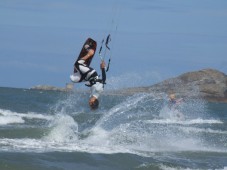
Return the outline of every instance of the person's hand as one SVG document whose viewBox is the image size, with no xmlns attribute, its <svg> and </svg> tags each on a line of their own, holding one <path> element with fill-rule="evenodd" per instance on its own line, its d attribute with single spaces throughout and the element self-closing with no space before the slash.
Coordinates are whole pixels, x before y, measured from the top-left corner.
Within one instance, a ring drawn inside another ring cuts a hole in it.
<svg viewBox="0 0 227 170">
<path fill-rule="evenodd" d="M 105 62 L 103 60 L 100 65 L 101 70 L 102 69 L 105 68 Z"/>
</svg>

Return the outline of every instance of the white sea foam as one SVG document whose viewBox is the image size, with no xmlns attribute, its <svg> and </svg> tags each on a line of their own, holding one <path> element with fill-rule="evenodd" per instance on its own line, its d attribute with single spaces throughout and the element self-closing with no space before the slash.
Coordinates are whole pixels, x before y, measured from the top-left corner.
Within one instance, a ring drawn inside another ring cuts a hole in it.
<svg viewBox="0 0 227 170">
<path fill-rule="evenodd" d="M 192 135 L 186 137 L 176 133 L 174 129 L 169 130 L 165 126 L 163 129 L 158 126 L 152 127 L 146 126 L 147 122 L 152 121 L 152 120 L 146 121 L 140 121 L 142 120 L 121 124 L 118 126 L 108 130 L 102 128 L 102 124 L 98 124 L 91 129 L 87 131 L 87 137 L 80 139 L 79 137 L 78 127 L 77 123 L 71 116 L 58 114 L 50 122 L 49 126 L 50 130 L 48 134 L 40 139 L 30 139 L 26 138 L 22 139 L 0 139 L 0 150 L 8 151 L 31 152 L 46 152 L 57 151 L 72 152 L 103 153 L 107 154 L 120 153 L 127 153 L 136 154 L 142 156 L 152 156 L 152 153 L 156 152 L 177 151 L 198 151 L 219 152 L 226 153 L 227 150 L 206 146 L 198 139 Z M 198 133 L 202 131 L 214 133 L 227 133 L 210 129 L 203 129 L 188 127 L 181 127 L 176 124 L 177 129 L 183 129 L 187 134 L 192 131 Z M 152 124 L 156 121 L 160 124 L 160 120 L 156 120 Z M 108 118 L 102 120 L 108 121 Z"/>
<path fill-rule="evenodd" d="M 227 131 L 215 130 L 214 130 L 210 128 L 203 128 L 189 127 L 181 127 L 181 131 L 182 130 L 187 133 L 192 133 L 190 132 L 197 133 L 203 133 L 218 134 L 227 134 Z"/>
<path fill-rule="evenodd" d="M 49 152 L 53 151 L 76 152 L 98 153 L 104 153 L 108 154 L 117 153 L 130 153 L 130 151 L 121 147 L 117 147 L 111 146 L 113 147 L 102 145 L 94 145 L 83 141 L 79 141 L 75 142 L 76 141 L 65 142 L 53 141 L 34 139 L 30 139 L 26 138 L 22 139 L 11 139 L 3 138 L 5 139 L 0 139 L 0 146 L 1 146 L 0 150 L 8 151 L 12 151 L 27 152 L 25 151 L 32 152 Z"/>
<path fill-rule="evenodd" d="M 32 112 L 24 113 L 19 113 L 8 110 L 0 109 L 0 124 L 3 125 L 15 123 L 23 123 L 25 122 L 24 118 L 29 119 L 39 119 L 50 120 L 54 117 L 51 116 L 40 114 Z"/>
<path fill-rule="evenodd" d="M 30 139 L 26 138 L 20 139 L 8 139 L 6 138 L 0 139 L 0 150 L 8 151 L 31 152 L 50 152 L 54 151 L 73 152 L 101 153 L 109 154 L 120 153 L 127 153 L 136 154 L 142 156 L 152 156 L 152 153 L 156 152 L 177 151 L 196 151 L 215 152 L 226 153 L 227 150 L 223 149 L 214 148 L 206 147 L 201 145 L 200 141 L 193 138 L 181 139 L 163 138 L 166 140 L 160 139 L 158 140 L 152 135 L 146 137 L 146 133 L 143 135 L 130 134 L 126 134 L 122 135 L 121 132 L 117 132 L 118 128 L 114 131 L 108 132 L 102 129 L 95 129 L 97 130 L 86 139 L 78 139 L 74 140 L 68 139 L 63 139 L 62 137 L 68 138 L 68 134 L 64 135 L 63 136 L 61 132 L 61 138 L 54 136 L 57 134 L 50 134 L 47 138 L 37 139 Z M 133 135 L 135 135 L 133 141 L 130 137 L 130 135 L 133 139 Z M 125 138 L 125 140 L 121 139 Z"/>
<path fill-rule="evenodd" d="M 183 120 L 167 119 L 160 119 L 146 120 L 143 122 L 154 124 L 180 124 L 185 125 L 200 124 L 222 124 L 223 122 L 219 120 L 212 119 L 208 120 L 210 119 L 203 119 L 200 118 L 196 119 L 189 120 L 185 120 L 181 121 Z"/>
<path fill-rule="evenodd" d="M 1 116 L 0 114 L 0 125 L 4 125 L 18 123 L 24 123 L 25 122 L 21 117 L 15 116 Z"/>
</svg>

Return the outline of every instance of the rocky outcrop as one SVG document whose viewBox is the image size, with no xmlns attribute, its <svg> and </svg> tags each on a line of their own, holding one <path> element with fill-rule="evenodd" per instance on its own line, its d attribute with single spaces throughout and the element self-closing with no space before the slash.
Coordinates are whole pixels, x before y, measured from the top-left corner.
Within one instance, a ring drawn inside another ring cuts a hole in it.
<svg viewBox="0 0 227 170">
<path fill-rule="evenodd" d="M 217 70 L 211 69 L 206 69 L 198 71 L 190 72 L 181 75 L 175 78 L 168 79 L 162 82 L 149 87 L 137 88 L 133 90 L 128 88 L 128 92 L 143 92 L 164 93 L 168 94 L 171 93 L 175 93 L 179 96 L 184 97 L 201 97 L 209 100 L 216 101 L 220 101 L 227 102 L 227 75 Z"/>
<path fill-rule="evenodd" d="M 39 85 L 29 88 L 35 90 L 40 90 L 55 91 L 69 91 L 73 90 L 73 84 L 67 83 L 65 88 L 61 88 L 53 86 L 45 85 Z"/>
</svg>

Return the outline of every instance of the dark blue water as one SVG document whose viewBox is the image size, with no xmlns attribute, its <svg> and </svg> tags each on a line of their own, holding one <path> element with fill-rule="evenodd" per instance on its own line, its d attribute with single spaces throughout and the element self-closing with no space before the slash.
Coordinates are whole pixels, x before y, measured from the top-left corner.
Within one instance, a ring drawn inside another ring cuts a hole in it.
<svg viewBox="0 0 227 170">
<path fill-rule="evenodd" d="M 40 91 L 25 89 L 0 88 L 0 169 L 9 170 L 37 170 L 41 169 L 54 170 L 95 169 L 227 169 L 227 104 L 221 103 L 210 103 L 201 99 L 200 100 L 186 99 L 176 111 L 172 111 L 167 108 L 163 99 L 153 94 L 122 95 L 118 93 L 105 92 L 100 101 L 100 108 L 94 112 L 90 110 L 87 103 L 89 95 L 87 92 L 75 92 Z M 180 112 L 182 117 L 175 116 Z"/>
</svg>

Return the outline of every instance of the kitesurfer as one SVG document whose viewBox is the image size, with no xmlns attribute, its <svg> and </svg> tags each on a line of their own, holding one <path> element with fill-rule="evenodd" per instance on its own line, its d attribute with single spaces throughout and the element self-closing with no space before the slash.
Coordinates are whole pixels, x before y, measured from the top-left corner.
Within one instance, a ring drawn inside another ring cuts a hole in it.
<svg viewBox="0 0 227 170">
<path fill-rule="evenodd" d="M 182 101 L 183 99 L 182 98 L 178 99 L 176 99 L 175 93 L 174 95 L 173 93 L 169 95 L 168 105 L 169 109 L 174 110 L 175 110 L 178 105 L 179 107 L 179 105 Z"/>
<path fill-rule="evenodd" d="M 100 65 L 100 66 L 102 73 L 102 78 L 100 79 L 96 71 L 93 68 L 92 71 L 93 72 L 87 79 L 81 80 L 83 81 L 87 81 L 86 86 L 90 87 L 91 93 L 89 101 L 89 106 L 90 104 L 91 109 L 97 109 L 99 105 L 99 101 L 98 99 L 100 95 L 103 91 L 104 90 L 104 86 L 106 79 L 105 63 L 103 60 Z M 77 78 L 75 79 L 75 74 L 78 75 L 77 72 L 70 76 L 72 82 L 78 83 L 80 81 L 74 81 L 76 80 L 80 80 Z"/>
<path fill-rule="evenodd" d="M 184 115 L 177 109 L 180 104 L 182 103 L 183 99 L 184 98 L 177 99 L 174 93 L 171 93 L 169 96 L 168 104 L 168 108 L 173 112 L 175 117 L 181 120 L 184 119 Z"/>
<path fill-rule="evenodd" d="M 102 78 L 100 79 L 95 69 L 91 68 L 90 65 L 92 59 L 95 54 L 96 48 L 96 42 L 90 38 L 88 38 L 88 39 L 85 43 L 77 60 L 74 65 L 74 72 L 75 73 L 70 76 L 71 81 L 75 83 L 84 82 L 88 82 L 85 85 L 91 88 L 91 93 L 89 101 L 89 106 L 90 104 L 91 109 L 97 109 L 99 105 L 99 101 L 98 99 L 104 88 L 104 85 L 106 80 L 106 76 L 105 63 L 103 59 L 100 65 L 100 66 L 102 73 Z"/>
</svg>

